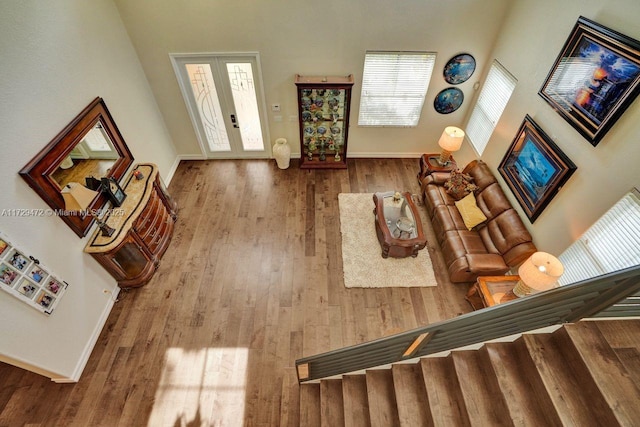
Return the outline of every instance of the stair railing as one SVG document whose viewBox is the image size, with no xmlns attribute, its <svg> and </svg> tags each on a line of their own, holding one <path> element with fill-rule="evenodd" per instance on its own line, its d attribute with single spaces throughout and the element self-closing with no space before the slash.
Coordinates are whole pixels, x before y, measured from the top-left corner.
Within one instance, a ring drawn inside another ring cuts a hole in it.
<svg viewBox="0 0 640 427">
<path fill-rule="evenodd" d="M 622 300 L 640 291 L 640 265 L 630 268 L 554 289 L 462 315 L 455 318 L 375 340 L 296 360 L 296 365 L 299 383 L 354 372 L 433 354 L 554 325 L 575 322 L 581 319 L 594 316 Z"/>
</svg>

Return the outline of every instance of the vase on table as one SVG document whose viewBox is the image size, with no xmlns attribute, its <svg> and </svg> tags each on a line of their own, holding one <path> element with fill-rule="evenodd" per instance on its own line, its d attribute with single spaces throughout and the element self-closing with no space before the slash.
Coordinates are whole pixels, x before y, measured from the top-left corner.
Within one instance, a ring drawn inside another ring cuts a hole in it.
<svg viewBox="0 0 640 427">
<path fill-rule="evenodd" d="M 280 169 L 284 169 L 288 168 L 290 163 L 291 149 L 286 139 L 284 138 L 278 138 L 275 142 L 273 149 L 273 155 L 276 160 L 277 165 Z"/>
</svg>

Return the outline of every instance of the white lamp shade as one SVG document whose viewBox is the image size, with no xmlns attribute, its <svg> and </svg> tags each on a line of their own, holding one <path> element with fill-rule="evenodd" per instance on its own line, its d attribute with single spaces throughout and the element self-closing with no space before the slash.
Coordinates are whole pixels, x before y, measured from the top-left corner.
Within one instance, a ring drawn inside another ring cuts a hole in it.
<svg viewBox="0 0 640 427">
<path fill-rule="evenodd" d="M 443 132 L 438 142 L 438 144 L 442 149 L 450 152 L 454 152 L 460 149 L 465 136 L 465 132 L 461 129 L 454 126 L 447 126 Z"/>
<path fill-rule="evenodd" d="M 523 263 L 519 268 L 518 272 L 521 281 L 535 292 L 539 292 L 550 289 L 555 286 L 557 281 L 564 271 L 562 263 L 553 255 L 543 252 L 536 252 Z"/>
<path fill-rule="evenodd" d="M 76 182 L 70 182 L 61 191 L 65 204 L 65 209 L 71 211 L 85 211 L 98 194 L 98 192 L 91 190 Z"/>
</svg>

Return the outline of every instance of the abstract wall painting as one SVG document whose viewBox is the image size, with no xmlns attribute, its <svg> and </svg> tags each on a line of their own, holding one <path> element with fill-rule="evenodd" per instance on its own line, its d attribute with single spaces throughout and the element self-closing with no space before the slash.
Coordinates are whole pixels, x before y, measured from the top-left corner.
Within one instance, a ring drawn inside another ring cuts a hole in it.
<svg viewBox="0 0 640 427">
<path fill-rule="evenodd" d="M 510 147 L 499 165 L 498 170 L 515 196 L 532 224 L 578 167 L 564 154 L 548 136 L 533 120 L 530 116 L 526 115 Z"/>
<path fill-rule="evenodd" d="M 640 42 L 580 16 L 539 92 L 540 96 L 548 103 L 585 138 L 595 147 L 640 92 Z"/>
</svg>

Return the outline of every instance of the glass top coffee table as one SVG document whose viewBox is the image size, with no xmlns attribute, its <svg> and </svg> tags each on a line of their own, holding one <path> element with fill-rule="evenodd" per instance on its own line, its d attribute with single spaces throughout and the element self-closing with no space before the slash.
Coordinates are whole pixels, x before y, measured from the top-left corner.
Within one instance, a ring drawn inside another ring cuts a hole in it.
<svg viewBox="0 0 640 427">
<path fill-rule="evenodd" d="M 373 196 L 376 233 L 382 249 L 382 257 L 404 258 L 409 256 L 416 257 L 419 251 L 426 246 L 426 240 L 417 209 L 411 198 L 411 193 L 387 192 L 385 193 L 375 193 Z"/>
</svg>

